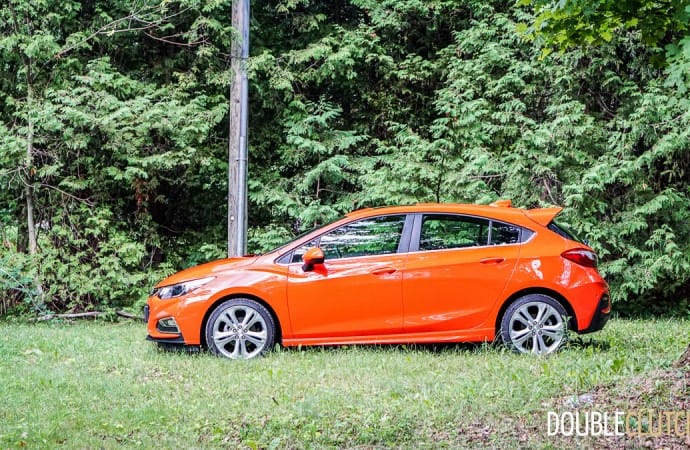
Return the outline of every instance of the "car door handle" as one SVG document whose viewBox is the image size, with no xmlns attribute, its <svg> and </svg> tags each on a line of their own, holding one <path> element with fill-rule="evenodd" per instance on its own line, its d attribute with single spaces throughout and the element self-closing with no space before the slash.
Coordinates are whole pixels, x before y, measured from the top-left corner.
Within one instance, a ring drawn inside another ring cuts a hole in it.
<svg viewBox="0 0 690 450">
<path fill-rule="evenodd" d="M 480 263 L 485 264 L 497 264 L 501 263 L 505 261 L 505 258 L 501 257 L 490 257 L 486 258 L 480 259 Z"/>
<path fill-rule="evenodd" d="M 397 271 L 396 270 L 396 269 L 392 267 L 385 267 L 381 268 L 375 269 L 371 271 L 371 274 L 376 275 L 384 275 L 391 274 Z"/>
</svg>

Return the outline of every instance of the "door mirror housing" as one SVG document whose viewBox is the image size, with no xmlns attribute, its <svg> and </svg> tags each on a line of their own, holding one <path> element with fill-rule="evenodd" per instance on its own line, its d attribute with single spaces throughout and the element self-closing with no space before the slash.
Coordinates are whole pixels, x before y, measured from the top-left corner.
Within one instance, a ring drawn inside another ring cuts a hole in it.
<svg viewBox="0 0 690 450">
<path fill-rule="evenodd" d="M 316 264 L 323 264 L 325 260 L 325 255 L 321 248 L 317 247 L 312 247 L 304 253 L 302 257 L 303 263 L 304 263 L 302 267 L 303 271 L 308 272 L 313 270 Z"/>
</svg>

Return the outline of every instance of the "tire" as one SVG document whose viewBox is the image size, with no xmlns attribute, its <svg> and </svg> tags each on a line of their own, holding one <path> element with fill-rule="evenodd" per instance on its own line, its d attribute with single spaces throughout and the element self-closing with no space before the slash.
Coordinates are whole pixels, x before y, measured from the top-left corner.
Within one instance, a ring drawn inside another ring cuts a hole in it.
<svg viewBox="0 0 690 450">
<path fill-rule="evenodd" d="M 557 301 L 551 297 L 541 294 L 530 294 L 519 298 L 509 306 L 502 317 L 500 333 L 502 342 L 513 351 L 520 353 L 530 353 L 544 355 L 555 352 L 567 341 L 568 323 L 567 313 L 564 307 Z"/>
<path fill-rule="evenodd" d="M 210 315 L 205 328 L 205 337 L 209 350 L 216 355 L 232 359 L 250 359 L 260 355 L 271 349 L 275 341 L 275 322 L 271 313 L 261 304 L 253 300 L 245 298 L 238 298 L 226 301 L 216 307 Z"/>
</svg>

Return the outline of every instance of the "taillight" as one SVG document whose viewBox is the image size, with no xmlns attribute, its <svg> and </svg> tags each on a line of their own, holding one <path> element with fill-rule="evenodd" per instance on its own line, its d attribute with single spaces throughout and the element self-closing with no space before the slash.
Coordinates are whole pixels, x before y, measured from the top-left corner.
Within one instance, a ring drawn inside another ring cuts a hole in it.
<svg viewBox="0 0 690 450">
<path fill-rule="evenodd" d="M 581 249 L 572 249 L 565 252 L 561 254 L 562 257 L 585 267 L 597 268 L 597 257 L 595 253 L 591 250 L 585 249 L 579 248 Z"/>
</svg>

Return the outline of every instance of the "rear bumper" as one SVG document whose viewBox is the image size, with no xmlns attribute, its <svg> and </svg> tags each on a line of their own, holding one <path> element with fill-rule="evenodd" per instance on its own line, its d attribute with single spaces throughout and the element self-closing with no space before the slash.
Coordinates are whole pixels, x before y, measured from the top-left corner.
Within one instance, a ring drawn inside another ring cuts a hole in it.
<svg viewBox="0 0 690 450">
<path fill-rule="evenodd" d="M 609 319 L 611 314 L 611 305 L 610 298 L 608 294 L 604 294 L 601 298 L 598 305 L 589 327 L 579 332 L 581 334 L 585 334 L 598 331 L 602 329 L 605 325 Z"/>
</svg>

